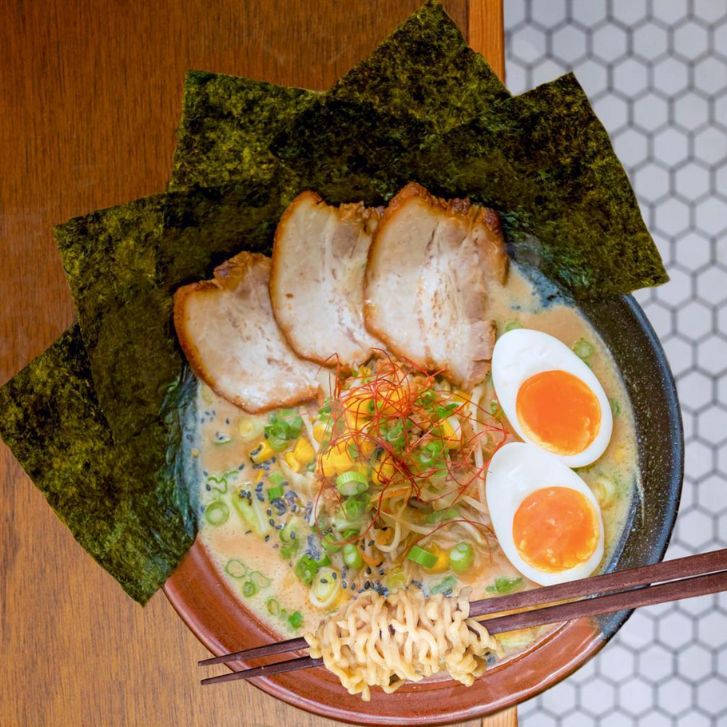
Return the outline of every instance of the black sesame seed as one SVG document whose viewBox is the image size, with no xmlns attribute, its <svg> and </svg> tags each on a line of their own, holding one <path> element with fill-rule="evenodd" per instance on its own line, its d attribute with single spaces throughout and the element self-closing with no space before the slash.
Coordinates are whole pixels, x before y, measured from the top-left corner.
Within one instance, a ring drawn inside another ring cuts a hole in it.
<svg viewBox="0 0 727 727">
<path fill-rule="evenodd" d="M 270 525 L 274 527 L 275 526 L 275 522 L 273 518 L 270 518 L 268 521 Z"/>
<path fill-rule="evenodd" d="M 267 508 L 266 513 L 268 516 L 272 516 L 272 510 Z"/>
<path fill-rule="evenodd" d="M 266 543 L 267 542 L 270 540 L 270 535 L 266 535 L 264 539 Z"/>
</svg>

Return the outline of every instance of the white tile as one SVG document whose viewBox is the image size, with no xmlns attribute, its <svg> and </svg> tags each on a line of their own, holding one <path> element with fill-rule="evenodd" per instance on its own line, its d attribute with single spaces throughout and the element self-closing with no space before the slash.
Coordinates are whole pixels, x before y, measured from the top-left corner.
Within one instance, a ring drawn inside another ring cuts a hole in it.
<svg viewBox="0 0 727 727">
<path fill-rule="evenodd" d="M 705 476 L 713 471 L 713 452 L 712 448 L 696 440 L 687 443 L 685 447 L 685 467 L 692 478 L 698 479 Z M 700 543 L 706 543 L 707 539 L 699 540 L 707 530 L 711 530 L 711 523 L 705 522 L 703 518 L 696 517 L 699 513 L 685 513 L 677 522 L 679 538 L 698 548 Z M 690 540 L 685 537 L 684 532 L 690 532 Z M 689 518 L 694 518 L 690 522 Z"/>
<path fill-rule="evenodd" d="M 727 409 L 714 404 L 699 414 L 697 418 L 697 433 L 700 439 L 708 444 L 718 447 L 727 443 Z M 715 508 L 715 512 L 719 510 L 718 503 L 722 502 L 723 507 L 727 507 L 727 484 L 723 480 L 721 492 L 721 501 L 715 498 L 711 501 Z M 721 364 L 718 364 L 722 370 L 727 369 L 727 343 L 724 343 L 721 350 L 723 357 Z M 705 482 L 701 482 L 699 488 L 699 500 L 702 505 L 702 491 L 705 487 Z M 716 494 L 716 490 L 711 490 L 716 486 L 711 484 L 710 493 Z M 712 364 L 714 358 L 710 357 L 706 359 Z M 700 359 L 701 349 L 698 353 L 698 362 Z M 705 495 L 705 499 L 709 496 Z"/>
<path fill-rule="evenodd" d="M 711 177 L 709 169 L 703 164 L 697 161 L 690 161 L 685 164 L 674 171 L 674 188 L 676 193 L 683 199 L 688 202 L 696 201 L 710 193 L 711 185 Z"/>
<path fill-rule="evenodd" d="M 613 70 L 613 84 L 619 93 L 634 98 L 644 93 L 648 87 L 648 71 L 645 63 L 632 57 L 626 57 L 615 64 Z"/>
<path fill-rule="evenodd" d="M 697 363 L 700 368 L 706 372 L 717 376 L 721 376 L 727 373 L 727 340 L 718 336 L 713 336 L 700 345 L 697 352 Z"/>
<path fill-rule="evenodd" d="M 576 26 L 569 24 L 555 30 L 552 35 L 553 47 L 557 48 L 559 60 L 570 65 L 582 59 L 585 55 L 587 51 L 586 35 L 585 31 Z"/>
<path fill-rule="evenodd" d="M 687 89 L 689 81 L 687 64 L 671 56 L 669 56 L 657 61 L 653 67 L 653 76 L 655 86 L 663 93 L 670 95 L 675 95 Z"/>
<path fill-rule="evenodd" d="M 684 649 L 680 649 L 677 655 L 677 665 L 679 673 L 685 676 L 694 683 L 698 683 L 710 675 L 712 671 L 712 657 L 710 651 L 702 645 L 696 643 L 692 643 Z"/>
<path fill-rule="evenodd" d="M 703 126 L 709 123 L 709 101 L 707 97 L 693 90 L 690 90 L 685 93 L 678 96 L 673 102 L 673 110 L 675 123 L 687 130 L 694 130 Z"/>
<path fill-rule="evenodd" d="M 649 711 L 653 705 L 653 693 L 651 685 L 638 676 L 634 676 L 628 681 L 618 687 L 618 707 L 634 717 L 638 717 Z"/>
<path fill-rule="evenodd" d="M 668 50 L 668 33 L 666 29 L 652 22 L 647 22 L 634 29 L 632 36 L 632 43 L 633 51 L 636 56 L 649 61 L 655 60 L 666 54 Z"/>
<path fill-rule="evenodd" d="M 727 717 L 727 686 L 727 682 L 724 678 L 713 676 L 697 686 L 696 702 L 701 710 L 715 717 L 719 715 Z"/>
<path fill-rule="evenodd" d="M 676 536 L 678 540 L 693 548 L 697 552 L 703 549 L 713 541 L 713 522 L 711 517 L 698 510 L 693 510 L 689 512 L 681 512 L 677 523 L 676 532 Z"/>
<path fill-rule="evenodd" d="M 624 57 L 627 53 L 627 33 L 623 29 L 611 24 L 601 26 L 593 32 L 592 39 L 592 51 L 595 56 L 608 62 L 613 62 Z"/>
<path fill-rule="evenodd" d="M 712 253 L 712 243 L 707 237 L 697 231 L 692 230 L 677 240 L 675 247 L 675 260 L 681 267 L 687 270 L 692 271 L 700 270 L 711 263 Z"/>
<path fill-rule="evenodd" d="M 656 692 L 656 702 L 660 708 L 672 715 L 677 715 L 686 711 L 691 706 L 692 698 L 692 690 L 690 685 L 680 678 L 674 677 L 659 685 Z"/>
<path fill-rule="evenodd" d="M 553 28 L 564 22 L 567 17 L 566 4 L 566 0 L 549 0 L 546 2 L 531 2 L 530 7 L 531 17 L 532 21 L 545 28 Z"/>
<path fill-rule="evenodd" d="M 633 108 L 633 121 L 640 128 L 648 132 L 664 127 L 669 122 L 669 106 L 666 99 L 652 91 L 649 91 L 634 101 Z"/>
<path fill-rule="evenodd" d="M 615 689 L 611 684 L 602 679 L 596 677 L 581 686 L 580 692 L 581 702 L 581 707 L 588 713 L 594 716 L 604 715 L 614 706 L 616 694 Z"/>
<path fill-rule="evenodd" d="M 727 88 L 727 63 L 724 61 L 712 55 L 697 62 L 694 69 L 694 80 L 696 88 L 704 92 L 711 94 L 723 91 Z"/>
<path fill-rule="evenodd" d="M 700 273 L 697 277 L 697 295 L 701 300 L 714 305 L 718 305 L 727 301 L 727 270 L 713 266 L 708 269 Z"/>
<path fill-rule="evenodd" d="M 712 329 L 712 315 L 711 308 L 698 300 L 693 300 L 688 303 L 677 310 L 676 315 L 677 332 L 684 338 L 693 341 L 698 341 L 710 333 Z"/>
<path fill-rule="evenodd" d="M 679 55 L 689 60 L 695 60 L 709 52 L 708 41 L 708 29 L 703 23 L 692 20 L 687 22 L 681 23 L 674 31 L 673 37 L 674 49 Z"/>
</svg>

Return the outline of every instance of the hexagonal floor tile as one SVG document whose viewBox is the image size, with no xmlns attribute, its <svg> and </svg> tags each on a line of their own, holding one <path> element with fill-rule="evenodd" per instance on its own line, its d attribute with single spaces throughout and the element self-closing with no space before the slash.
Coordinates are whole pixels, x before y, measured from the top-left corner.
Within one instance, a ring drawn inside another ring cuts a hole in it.
<svg viewBox="0 0 727 727">
<path fill-rule="evenodd" d="M 727 716 L 727 680 L 715 676 L 707 679 L 696 687 L 696 702 L 701 710 L 715 717 L 719 716 L 722 717 Z"/>
<path fill-rule="evenodd" d="M 694 640 L 695 629 L 693 620 L 683 613 L 673 610 L 658 620 L 657 627 L 657 636 L 661 644 L 669 648 L 678 649 L 684 648 Z M 678 557 L 670 552 L 669 557 Z"/>
<path fill-rule="evenodd" d="M 680 513 L 676 528 L 676 537 L 682 542 L 696 550 L 700 550 L 712 542 L 714 535 L 714 524 L 711 516 L 704 513 L 698 510 L 694 510 L 684 513 Z"/>
<path fill-rule="evenodd" d="M 670 714 L 676 716 L 688 710 L 691 705 L 692 695 L 692 690 L 690 685 L 682 679 L 678 677 L 674 677 L 669 679 L 658 686 L 656 690 L 656 702 L 660 709 L 664 710 Z"/>
<path fill-rule="evenodd" d="M 677 332 L 687 339 L 694 341 L 698 341 L 703 338 L 711 332 L 713 326 L 712 311 L 710 307 L 698 301 L 691 301 L 678 309 L 676 315 Z"/>
<path fill-rule="evenodd" d="M 639 717 L 649 711 L 653 705 L 654 694 L 652 685 L 643 680 L 641 677 L 634 677 L 617 688 L 618 702 L 619 707 L 634 717 Z"/>
<path fill-rule="evenodd" d="M 676 653 L 678 673 L 691 682 L 697 683 L 706 678 L 712 673 L 712 655 L 709 649 L 697 643 L 693 643 Z"/>
<path fill-rule="evenodd" d="M 678 379 L 677 386 L 682 407 L 686 410 L 691 411 L 698 411 L 713 401 L 713 387 L 711 378 L 705 374 L 698 371 L 691 371 Z"/>
</svg>

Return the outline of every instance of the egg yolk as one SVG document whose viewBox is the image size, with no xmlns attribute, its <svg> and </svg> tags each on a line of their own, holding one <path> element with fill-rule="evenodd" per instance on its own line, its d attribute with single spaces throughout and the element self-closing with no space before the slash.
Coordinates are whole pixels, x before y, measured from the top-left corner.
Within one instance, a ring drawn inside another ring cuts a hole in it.
<svg viewBox="0 0 727 727">
<path fill-rule="evenodd" d="M 550 370 L 537 373 L 524 381 L 517 394 L 516 413 L 519 421 L 528 437 L 550 451 L 560 455 L 572 455 L 583 451 L 594 441 L 600 427 L 601 413 L 599 401 L 589 387 L 577 376 L 561 370 Z"/>
<path fill-rule="evenodd" d="M 515 545 L 522 558 L 530 565 L 542 571 L 558 572 L 573 568 L 587 561 L 593 554 L 598 544 L 599 528 L 592 503 L 581 493 L 568 487 L 554 486 L 539 489 L 533 492 L 522 501 L 514 515 L 512 532 Z"/>
</svg>

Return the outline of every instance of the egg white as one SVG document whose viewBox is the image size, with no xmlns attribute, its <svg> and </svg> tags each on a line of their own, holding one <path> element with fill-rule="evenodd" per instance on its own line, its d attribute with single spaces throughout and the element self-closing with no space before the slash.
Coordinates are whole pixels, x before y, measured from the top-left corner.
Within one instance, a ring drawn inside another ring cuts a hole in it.
<svg viewBox="0 0 727 727">
<path fill-rule="evenodd" d="M 504 334 L 497 340 L 492 357 L 492 380 L 500 405 L 511 425 L 522 439 L 542 448 L 540 443 L 527 435 L 517 416 L 516 405 L 518 390 L 528 378 L 543 371 L 560 370 L 576 376 L 592 391 L 598 401 L 601 417 L 598 433 L 589 446 L 580 452 L 570 455 L 563 455 L 546 450 L 571 467 L 580 467 L 592 463 L 600 457 L 607 447 L 612 434 L 613 422 L 610 404 L 601 384 L 589 366 L 561 341 L 551 335 L 531 329 L 514 329 Z"/>
<path fill-rule="evenodd" d="M 604 549 L 604 527 L 600 509 L 597 500 L 586 483 L 560 460 L 553 455 L 527 443 L 515 442 L 505 445 L 496 452 L 489 465 L 486 478 L 486 498 L 493 527 L 501 548 L 512 565 L 527 578 L 541 585 L 551 585 L 590 576 L 596 569 L 602 560 Z M 587 561 L 572 568 L 556 572 L 543 571 L 527 563 L 521 556 L 515 544 L 512 532 L 514 516 L 522 501 L 533 492 L 542 488 L 555 486 L 570 488 L 582 494 L 593 506 L 598 528 L 598 540 L 595 550 Z"/>
</svg>

